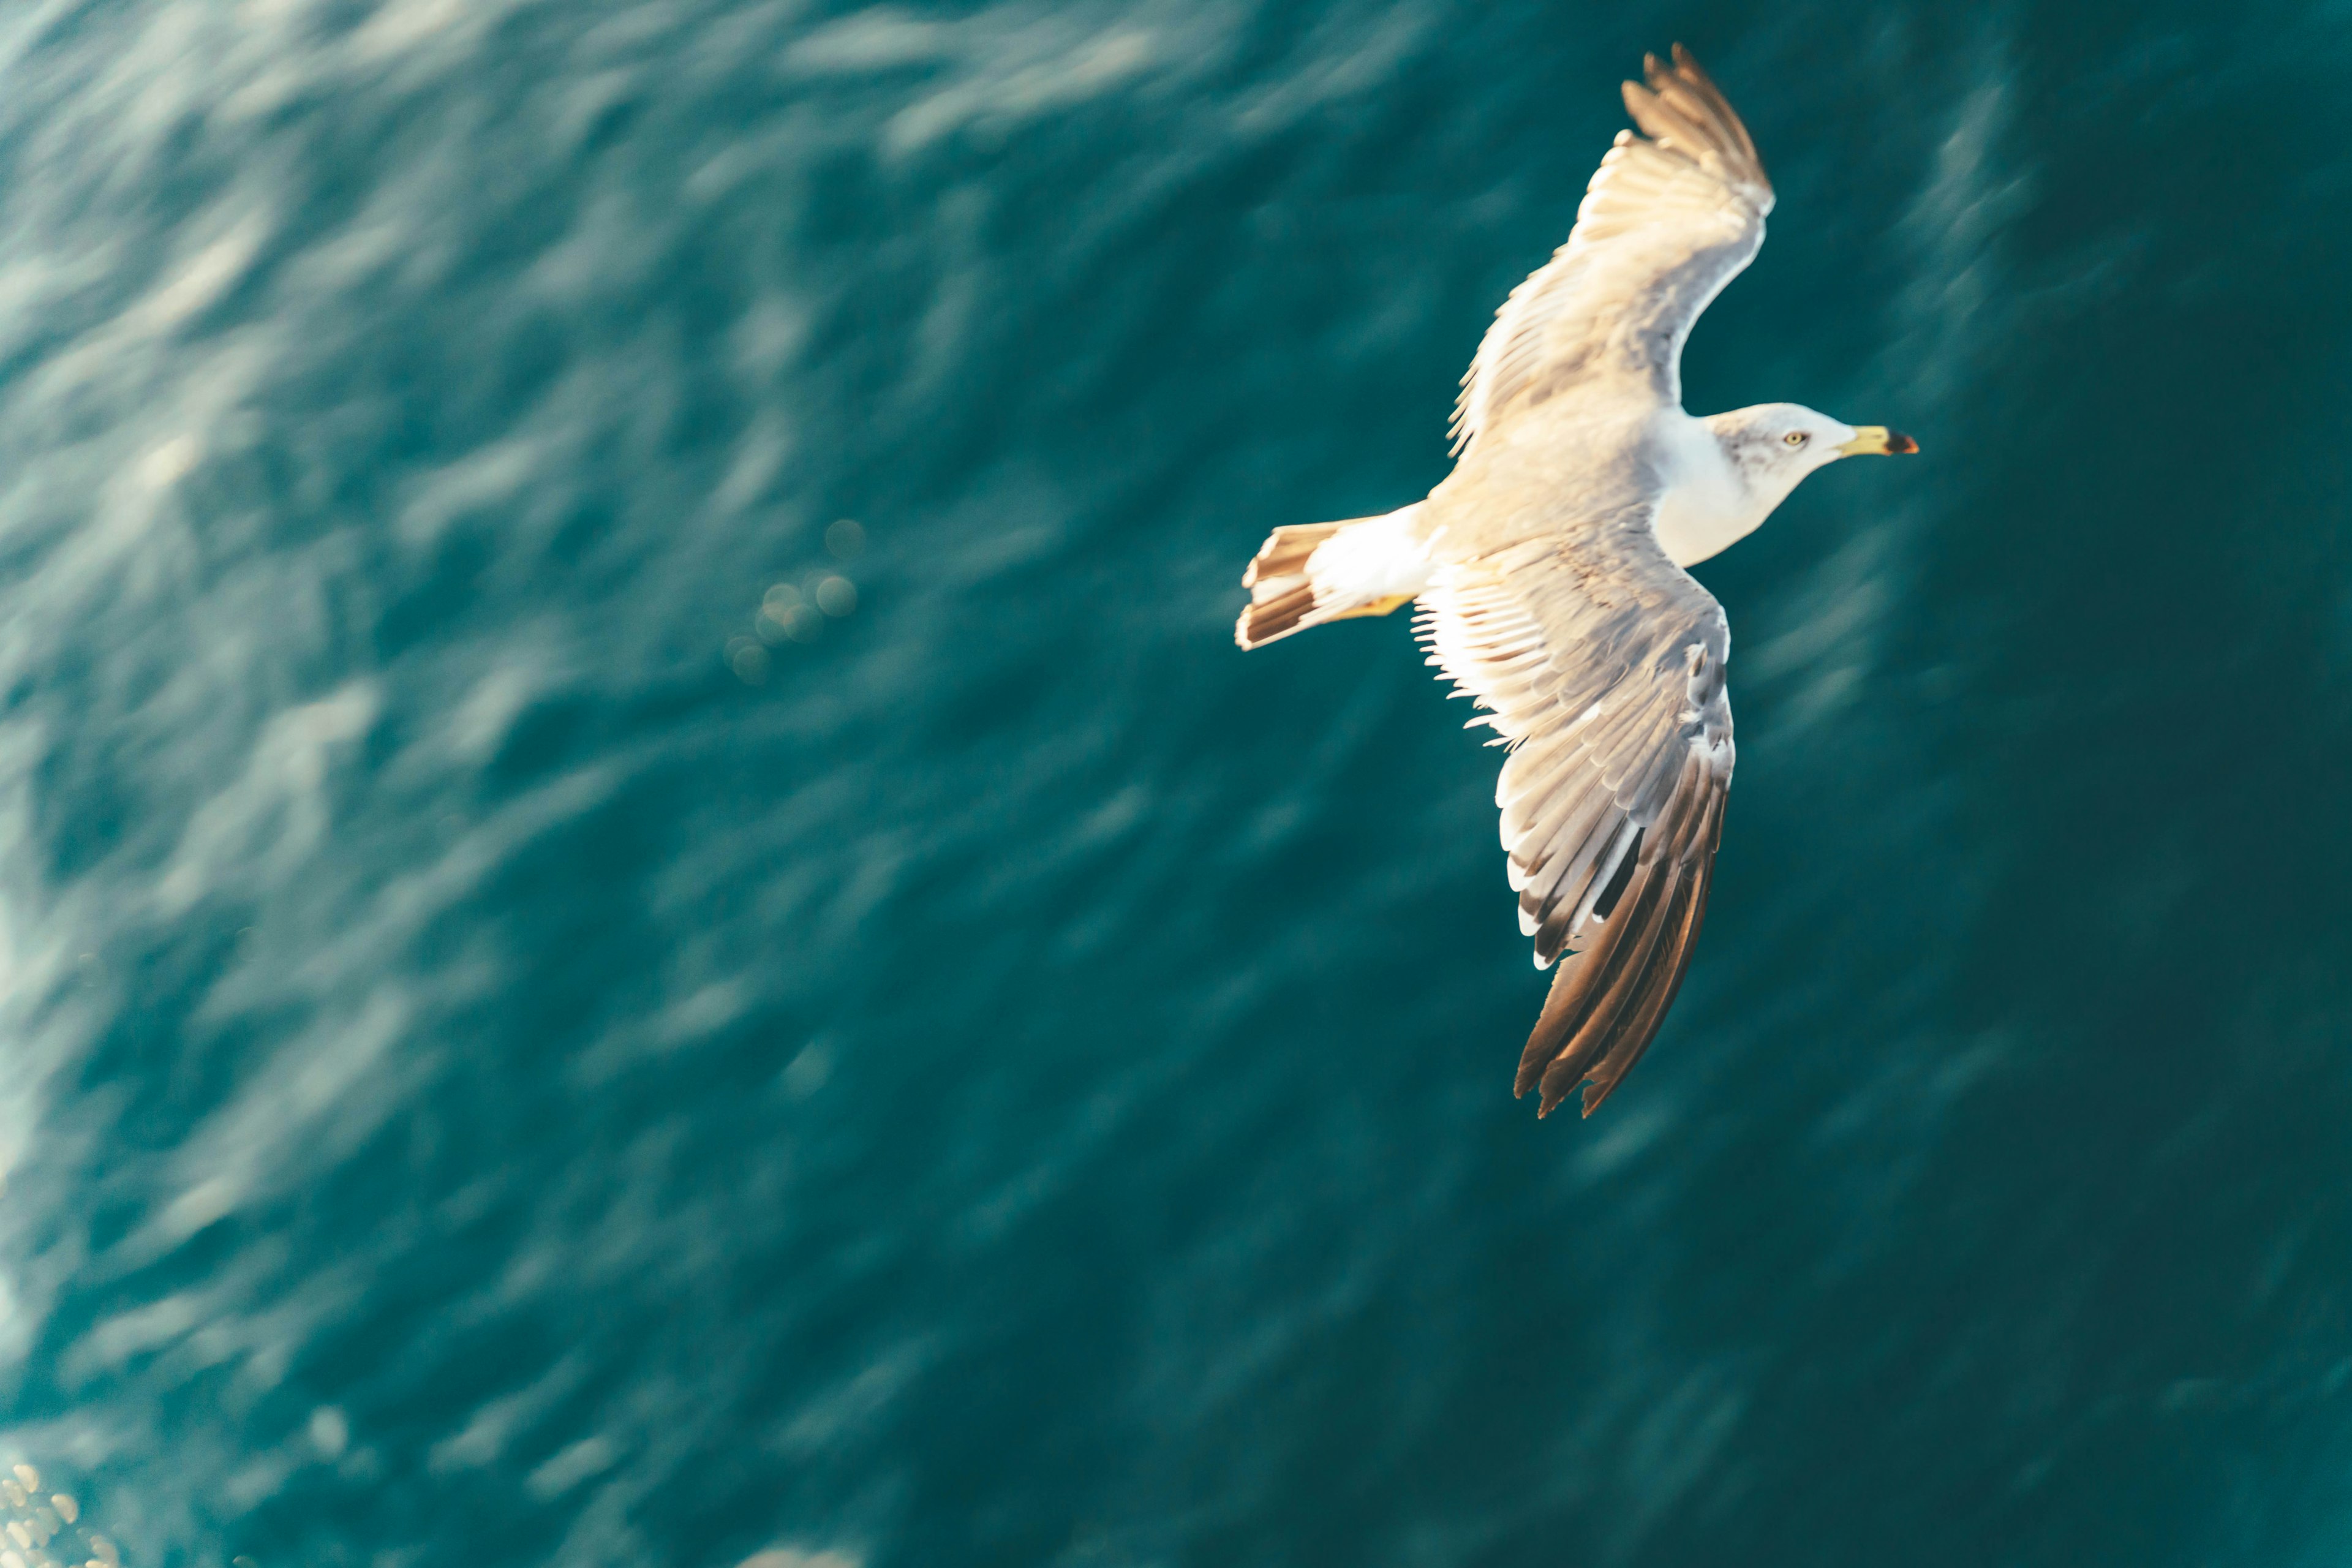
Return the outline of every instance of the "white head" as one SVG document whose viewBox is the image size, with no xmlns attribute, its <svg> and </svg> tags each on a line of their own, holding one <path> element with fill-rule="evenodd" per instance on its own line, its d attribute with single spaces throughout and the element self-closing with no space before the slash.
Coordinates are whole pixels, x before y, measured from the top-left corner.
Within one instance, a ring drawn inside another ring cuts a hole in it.
<svg viewBox="0 0 2352 1568">
<path fill-rule="evenodd" d="M 1916 442 L 1883 426 L 1853 427 L 1801 405 L 1773 403 L 1713 416 L 1685 427 L 1704 430 L 1696 450 L 1684 447 L 1670 458 L 1654 527 L 1670 559 L 1685 566 L 1705 560 L 1755 530 L 1808 474 L 1848 456 L 1916 453 Z"/>
<path fill-rule="evenodd" d="M 1880 426 L 1850 426 L 1813 410 L 1793 404 L 1767 404 L 1710 416 L 1703 421 L 1714 433 L 1748 499 L 1760 509 L 1758 520 L 1780 504 L 1806 476 L 1845 457 L 1914 454 L 1919 447 L 1910 437 Z"/>
</svg>

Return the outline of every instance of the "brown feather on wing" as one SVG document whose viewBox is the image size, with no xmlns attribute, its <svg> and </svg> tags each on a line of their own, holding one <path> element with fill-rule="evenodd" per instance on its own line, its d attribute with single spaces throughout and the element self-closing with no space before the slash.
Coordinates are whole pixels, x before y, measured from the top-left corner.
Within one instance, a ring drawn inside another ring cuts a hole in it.
<svg viewBox="0 0 2352 1568">
<path fill-rule="evenodd" d="M 1590 1079 L 1581 1110 L 1589 1116 L 1630 1070 L 1655 1035 L 1685 974 L 1704 916 L 1727 786 L 1709 776 L 1701 757 L 1691 756 L 1673 802 L 1634 868 L 1631 881 L 1592 946 L 1562 963 L 1521 1058 L 1514 1093 L 1540 1087 L 1539 1115 L 1548 1115 L 1577 1084 Z"/>
<path fill-rule="evenodd" d="M 1745 126 L 1722 92 L 1681 44 L 1673 45 L 1671 66 L 1651 54 L 1644 57 L 1646 86 L 1627 81 L 1622 89 L 1628 111 L 1658 145 L 1701 164 L 1735 189 L 1759 193 L 1769 205 L 1770 186 L 1756 148 Z"/>
</svg>

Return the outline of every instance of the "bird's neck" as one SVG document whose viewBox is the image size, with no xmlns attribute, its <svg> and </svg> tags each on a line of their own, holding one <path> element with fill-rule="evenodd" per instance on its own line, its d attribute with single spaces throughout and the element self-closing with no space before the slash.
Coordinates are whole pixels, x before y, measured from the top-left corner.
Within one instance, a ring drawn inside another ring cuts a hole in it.
<svg viewBox="0 0 2352 1568">
<path fill-rule="evenodd" d="M 1787 493 L 1765 494 L 1728 456 L 1716 432 L 1705 422 L 1674 408 L 1662 414 L 1651 435 L 1662 488 L 1653 530 L 1670 560 L 1685 567 L 1716 555 L 1759 527 Z"/>
</svg>

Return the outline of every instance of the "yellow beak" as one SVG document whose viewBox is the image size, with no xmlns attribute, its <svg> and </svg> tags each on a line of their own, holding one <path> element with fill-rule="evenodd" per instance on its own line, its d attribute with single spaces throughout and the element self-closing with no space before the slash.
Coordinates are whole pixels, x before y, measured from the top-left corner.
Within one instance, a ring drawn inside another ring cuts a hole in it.
<svg viewBox="0 0 2352 1568">
<path fill-rule="evenodd" d="M 1918 453 L 1918 444 L 1910 437 L 1884 426 L 1860 426 L 1853 439 L 1836 448 L 1843 455 L 1906 455 Z"/>
</svg>

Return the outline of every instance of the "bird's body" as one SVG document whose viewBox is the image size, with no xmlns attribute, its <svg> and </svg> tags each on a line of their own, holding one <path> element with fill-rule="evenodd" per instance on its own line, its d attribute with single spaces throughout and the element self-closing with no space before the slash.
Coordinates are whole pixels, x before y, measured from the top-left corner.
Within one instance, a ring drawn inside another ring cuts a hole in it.
<svg viewBox="0 0 2352 1568">
<path fill-rule="evenodd" d="M 1653 1038 L 1683 977 L 1703 915 L 1734 757 L 1725 677 L 1730 637 L 1720 605 L 1684 571 L 1754 531 L 1808 473 L 1845 455 L 1916 450 L 1884 427 L 1854 428 L 1795 405 L 1769 404 L 1697 419 L 1680 407 L 1679 353 L 1695 318 L 1759 247 L 1773 195 L 1744 127 L 1713 85 L 1678 47 L 1673 66 L 1648 61 L 1649 88 L 1626 83 L 1627 106 L 1652 141 L 1622 132 L 1594 177 L 1568 242 L 1511 295 L 1481 344 L 1456 411 L 1457 467 L 1425 500 L 1380 517 L 1276 530 L 1244 578 L 1253 594 L 1235 635 L 1249 648 L 1321 623 L 1420 604 L 1417 626 L 1435 662 L 1486 711 L 1483 718 L 1512 749 L 1496 790 L 1511 879 L 1539 966 L 1566 956 L 1521 1062 L 1517 1091 L 1539 1089 L 1543 1113 L 1585 1079 L 1588 1114 L 1613 1088 Z"/>
</svg>

